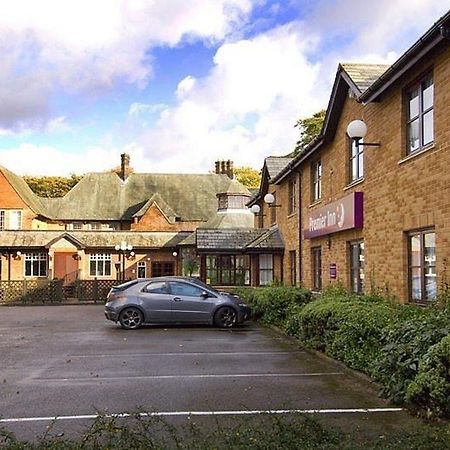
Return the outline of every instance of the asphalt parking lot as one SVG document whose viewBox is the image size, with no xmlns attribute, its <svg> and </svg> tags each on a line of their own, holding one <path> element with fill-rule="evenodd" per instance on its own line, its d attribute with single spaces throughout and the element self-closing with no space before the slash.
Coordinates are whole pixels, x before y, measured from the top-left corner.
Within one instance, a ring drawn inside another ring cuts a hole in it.
<svg viewBox="0 0 450 450">
<path fill-rule="evenodd" d="M 102 305 L 79 305 L 75 306 L 0 307 L 0 427 L 6 427 L 23 439 L 31 439 L 43 433 L 53 417 L 59 416 L 53 429 L 70 437 L 85 427 L 97 412 L 119 413 L 143 410 L 181 421 L 193 413 L 206 420 L 214 415 L 214 420 L 240 420 L 243 416 L 269 410 L 275 413 L 298 411 L 313 413 L 322 420 L 349 430 L 359 430 L 376 435 L 397 428 L 414 427 L 416 421 L 404 411 L 392 407 L 379 399 L 373 386 L 334 363 L 307 352 L 272 331 L 250 323 L 234 330 L 222 330 L 209 327 L 147 327 L 133 331 L 125 331 L 113 323 L 104 320 Z"/>
</svg>

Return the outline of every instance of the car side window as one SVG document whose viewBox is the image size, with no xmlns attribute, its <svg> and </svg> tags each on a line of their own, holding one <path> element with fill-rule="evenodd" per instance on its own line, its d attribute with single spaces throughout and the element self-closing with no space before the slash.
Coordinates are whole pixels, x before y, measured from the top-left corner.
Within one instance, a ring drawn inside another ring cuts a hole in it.
<svg viewBox="0 0 450 450">
<path fill-rule="evenodd" d="M 171 294 L 176 295 L 182 296 L 197 297 L 201 297 L 204 290 L 201 289 L 197 287 L 187 283 L 177 282 L 169 282 Z"/>
<path fill-rule="evenodd" d="M 143 292 L 155 294 L 168 294 L 167 282 L 151 282 L 144 287 Z"/>
</svg>

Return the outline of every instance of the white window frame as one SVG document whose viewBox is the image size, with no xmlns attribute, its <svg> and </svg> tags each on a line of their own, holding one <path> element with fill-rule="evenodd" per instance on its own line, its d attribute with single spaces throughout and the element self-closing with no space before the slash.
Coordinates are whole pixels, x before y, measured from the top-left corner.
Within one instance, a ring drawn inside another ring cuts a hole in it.
<svg viewBox="0 0 450 450">
<path fill-rule="evenodd" d="M 48 257 L 47 253 L 42 253 L 35 252 L 37 253 L 26 253 L 24 257 L 24 276 L 27 278 L 46 278 L 48 275 Z M 40 262 L 45 261 L 45 273 L 40 272 L 41 266 Z M 30 268 L 30 272 L 31 273 L 27 274 L 27 263 L 31 261 Z M 34 262 L 38 262 L 37 267 L 37 273 L 35 273 L 34 268 Z"/>
<path fill-rule="evenodd" d="M 259 254 L 259 284 L 262 286 L 268 285 L 272 283 L 274 279 L 274 261 L 273 254 Z"/>
<path fill-rule="evenodd" d="M 21 230 L 22 228 L 22 219 L 23 217 L 22 210 L 9 210 L 8 216 L 8 229 L 13 230 Z M 18 214 L 18 221 L 17 223 L 13 225 L 13 219 L 12 219 L 14 214 Z"/>
<path fill-rule="evenodd" d="M 137 270 L 136 275 L 137 279 L 143 279 L 147 278 L 147 266 L 146 261 L 139 261 L 137 264 Z M 139 270 L 141 269 L 144 268 L 144 277 L 140 277 L 139 274 Z"/>
<path fill-rule="evenodd" d="M 94 254 L 90 254 L 89 261 L 89 273 L 90 277 L 105 277 L 103 278 L 111 277 L 112 273 L 112 255 L 109 253 L 96 253 Z M 106 270 L 107 266 L 106 262 L 109 262 L 109 271 Z M 92 262 L 96 263 L 95 264 L 94 271 L 92 269 Z"/>
<path fill-rule="evenodd" d="M 5 219 L 6 217 L 5 210 L 0 210 L 0 231 L 6 230 L 5 229 Z"/>
</svg>

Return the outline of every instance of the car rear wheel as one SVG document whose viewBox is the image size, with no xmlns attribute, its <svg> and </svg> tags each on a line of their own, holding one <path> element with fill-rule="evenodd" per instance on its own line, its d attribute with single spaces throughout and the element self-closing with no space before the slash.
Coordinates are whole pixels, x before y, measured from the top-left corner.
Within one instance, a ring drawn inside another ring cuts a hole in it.
<svg viewBox="0 0 450 450">
<path fill-rule="evenodd" d="M 136 329 L 142 326 L 143 322 L 143 316 L 142 312 L 138 309 L 133 307 L 127 307 L 120 313 L 119 320 L 120 323 L 123 329 Z"/>
<path fill-rule="evenodd" d="M 214 318 L 214 324 L 221 328 L 230 328 L 234 326 L 237 322 L 237 312 L 231 307 L 226 306 L 221 308 L 215 313 Z"/>
</svg>

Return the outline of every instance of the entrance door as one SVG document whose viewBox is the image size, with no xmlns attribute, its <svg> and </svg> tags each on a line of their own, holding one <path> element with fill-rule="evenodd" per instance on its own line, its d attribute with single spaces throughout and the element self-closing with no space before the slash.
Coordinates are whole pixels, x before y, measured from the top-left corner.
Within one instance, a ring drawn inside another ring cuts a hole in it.
<svg viewBox="0 0 450 450">
<path fill-rule="evenodd" d="M 152 277 L 169 276 L 173 276 L 175 274 L 174 269 L 174 263 L 172 262 L 152 262 L 151 273 L 152 273 Z"/>
<path fill-rule="evenodd" d="M 63 279 L 64 281 L 64 285 L 68 285 L 72 283 L 77 279 L 78 275 L 78 260 L 73 258 L 74 253 L 54 253 L 54 278 Z"/>
</svg>

